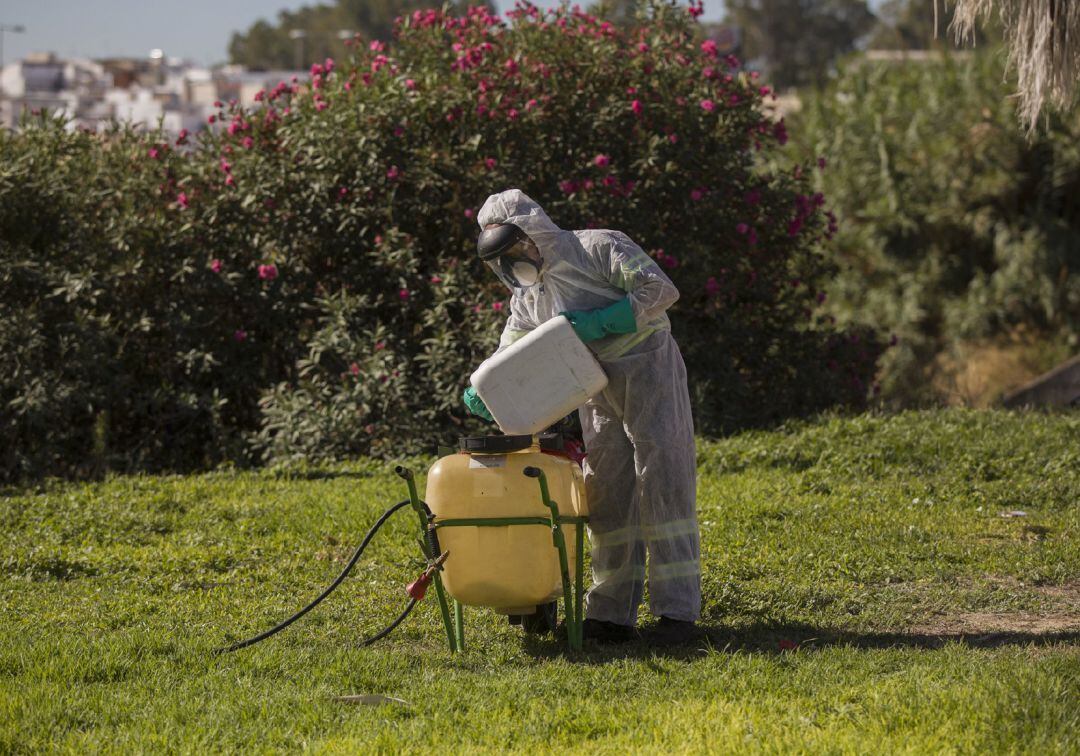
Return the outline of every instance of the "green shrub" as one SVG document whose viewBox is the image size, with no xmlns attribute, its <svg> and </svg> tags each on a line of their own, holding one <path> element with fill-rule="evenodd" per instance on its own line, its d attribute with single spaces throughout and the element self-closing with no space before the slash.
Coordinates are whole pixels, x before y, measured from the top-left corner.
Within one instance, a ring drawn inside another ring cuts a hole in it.
<svg viewBox="0 0 1080 756">
<path fill-rule="evenodd" d="M 1080 111 L 1047 120 L 1030 143 L 1017 125 L 1010 83 L 1004 79 L 1000 53 L 989 49 L 971 57 L 931 63 L 870 64 L 852 61 L 823 92 L 809 95 L 794 131 L 796 160 L 825 156 L 829 168 L 814 178 L 840 217 L 834 250 L 842 269 L 828 287 L 831 311 L 843 325 L 862 324 L 896 335 L 898 343 L 882 361 L 882 396 L 896 405 L 939 400 L 931 380 L 936 356 L 964 342 L 1022 337 L 1060 344 L 1074 353 L 1080 341 L 1080 120 Z"/>
<path fill-rule="evenodd" d="M 606 227 L 624 230 L 667 268 L 683 294 L 671 315 L 690 373 L 700 431 L 721 432 L 841 403 L 861 405 L 880 348 L 866 328 L 840 333 L 816 316 L 820 286 L 833 270 L 819 250 L 830 229 L 803 170 L 772 172 L 766 164 L 787 133 L 761 114 L 768 91 L 700 38 L 686 10 L 659 4 L 650 20 L 627 33 L 577 11 L 520 8 L 509 25 L 480 8 L 458 18 L 433 9 L 403 18 L 391 48 L 376 42 L 343 65 L 317 64 L 308 82 L 281 82 L 252 109 L 225 105 L 194 144 L 173 145 L 120 130 L 103 135 L 71 133 L 47 119 L 17 135 L 1 137 L 0 197 L 7 287 L 16 290 L 12 311 L 60 314 L 34 320 L 45 345 L 25 347 L 24 373 L 4 374 L 5 427 L 20 428 L 14 465 L 33 472 L 48 455 L 69 470 L 96 456 L 104 464 L 170 468 L 238 461 L 413 451 L 476 424 L 458 406 L 467 375 L 496 344 L 508 292 L 474 259 L 475 213 L 489 193 L 515 186 L 527 191 L 565 228 Z M 51 379 L 70 323 L 84 323 L 94 336 L 79 345 L 79 382 L 67 384 L 73 402 L 26 411 L 13 404 L 43 375 Z M 56 215 L 56 232 L 29 232 L 21 202 Z M 3 327 L 14 345 L 27 329 L 6 315 Z M 17 262 L 34 283 L 10 278 Z"/>
</svg>

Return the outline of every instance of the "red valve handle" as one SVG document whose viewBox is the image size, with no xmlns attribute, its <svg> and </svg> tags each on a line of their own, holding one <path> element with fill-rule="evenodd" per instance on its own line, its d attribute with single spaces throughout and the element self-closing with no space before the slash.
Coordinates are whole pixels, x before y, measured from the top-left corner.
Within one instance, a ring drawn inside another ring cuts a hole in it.
<svg viewBox="0 0 1080 756">
<path fill-rule="evenodd" d="M 434 575 L 442 566 L 445 562 L 449 554 L 447 550 L 426 568 L 419 578 L 411 583 L 405 588 L 410 597 L 417 601 L 424 599 L 427 588 L 430 584 Z"/>
<path fill-rule="evenodd" d="M 426 571 L 416 580 L 409 584 L 406 588 L 408 595 L 415 600 L 419 601 L 424 598 L 427 588 L 431 581 L 431 577 Z"/>
</svg>

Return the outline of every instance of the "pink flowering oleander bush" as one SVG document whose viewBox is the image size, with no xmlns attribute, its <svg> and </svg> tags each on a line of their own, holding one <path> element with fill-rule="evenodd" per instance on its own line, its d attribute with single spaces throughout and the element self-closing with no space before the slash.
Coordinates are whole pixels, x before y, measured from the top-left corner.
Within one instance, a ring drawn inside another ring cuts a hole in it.
<svg viewBox="0 0 1080 756">
<path fill-rule="evenodd" d="M 477 7 L 461 17 L 430 9 L 402 18 L 393 39 L 357 45 L 351 60 L 316 63 L 308 76 L 261 92 L 253 108 L 224 103 L 204 132 L 172 140 L 119 128 L 98 134 L 68 131 L 47 116 L 0 140 L 1 345 L 10 358 L 0 372 L 3 436 L 16 441 L 2 450 L 4 476 L 126 467 L 184 469 L 218 463 L 412 452 L 481 426 L 459 406 L 468 374 L 496 345 L 508 293 L 475 257 L 476 213 L 488 194 L 515 186 L 537 199 L 563 228 L 614 228 L 628 233 L 672 276 L 683 295 L 670 314 L 687 363 L 699 432 L 720 433 L 838 405 L 861 406 L 881 348 L 870 330 L 840 332 L 818 313 L 832 266 L 823 252 L 835 227 L 810 182 L 811 166 L 774 171 L 771 157 L 787 139 L 785 126 L 762 115 L 770 89 L 701 37 L 695 19 L 701 9 L 657 4 L 638 26 L 625 31 L 576 10 L 520 7 L 503 19 Z"/>
</svg>

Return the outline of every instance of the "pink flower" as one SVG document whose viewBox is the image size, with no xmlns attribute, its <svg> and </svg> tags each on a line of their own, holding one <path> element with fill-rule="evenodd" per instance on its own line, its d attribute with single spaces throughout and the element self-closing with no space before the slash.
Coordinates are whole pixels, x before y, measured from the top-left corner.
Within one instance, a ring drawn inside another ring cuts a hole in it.
<svg viewBox="0 0 1080 756">
<path fill-rule="evenodd" d="M 603 154 L 599 154 L 595 156 L 593 161 L 596 166 L 602 168 L 607 167 L 610 163 L 610 157 Z"/>
<path fill-rule="evenodd" d="M 209 266 L 211 270 L 215 273 L 220 273 L 223 268 L 223 264 L 222 260 L 218 259 L 212 259 Z"/>
<path fill-rule="evenodd" d="M 407 90 L 415 90 L 416 84 L 413 79 L 407 79 L 404 81 L 404 85 Z"/>
<path fill-rule="evenodd" d="M 788 135 L 786 130 L 786 126 L 782 118 L 780 121 L 776 123 L 773 130 L 774 136 L 780 145 L 785 145 L 788 140 Z"/>
<path fill-rule="evenodd" d="M 313 63 L 310 68 L 310 74 L 312 77 L 319 76 L 324 72 L 323 66 L 318 63 Z"/>
<path fill-rule="evenodd" d="M 410 291 L 406 288 L 401 288 L 398 293 L 399 299 L 403 301 L 407 301 L 410 297 Z"/>
<path fill-rule="evenodd" d="M 399 178 L 401 172 L 396 165 L 392 165 L 388 170 L 386 174 L 387 179 L 393 181 Z"/>
<path fill-rule="evenodd" d="M 497 312 L 502 311 L 504 307 L 504 303 L 501 301 L 497 301 L 492 303 L 492 309 Z"/>
<path fill-rule="evenodd" d="M 231 163 L 224 157 L 220 159 L 219 166 L 222 171 L 226 173 L 231 173 Z"/>
<path fill-rule="evenodd" d="M 349 371 L 354 377 L 358 377 L 360 373 L 360 369 L 358 364 L 356 362 L 352 362 L 349 367 Z"/>
<path fill-rule="evenodd" d="M 672 144 L 674 144 L 678 142 L 678 138 L 677 134 L 673 133 L 669 135 L 668 136 L 668 141 Z"/>
<path fill-rule="evenodd" d="M 526 111 L 530 111 L 537 107 L 538 103 L 536 99 L 531 99 L 526 102 L 525 109 Z"/>
<path fill-rule="evenodd" d="M 706 282 L 705 287 L 706 295 L 711 298 L 716 296 L 720 290 L 720 285 L 715 277 L 709 277 Z"/>
<path fill-rule="evenodd" d="M 348 193 L 348 188 L 343 186 L 339 188 L 338 194 L 340 198 L 344 198 Z"/>
<path fill-rule="evenodd" d="M 640 100 L 635 99 L 631 102 L 630 107 L 632 111 L 635 115 L 640 117 L 643 111 L 643 106 Z"/>
<path fill-rule="evenodd" d="M 251 149 L 254 144 L 253 138 L 249 136 L 245 136 L 242 141 L 242 146 L 246 149 Z"/>
<path fill-rule="evenodd" d="M 320 112 L 326 109 L 329 105 L 324 101 L 321 100 L 315 103 L 315 109 Z"/>
<path fill-rule="evenodd" d="M 375 40 L 370 43 L 369 48 L 370 51 L 380 53 L 385 50 L 385 44 L 379 40 Z"/>
<path fill-rule="evenodd" d="M 715 104 L 712 100 L 708 99 L 704 99 L 700 101 L 700 107 L 707 112 L 713 112 L 715 108 Z"/>
<path fill-rule="evenodd" d="M 215 115 L 211 114 L 212 115 L 208 116 L 207 121 L 210 124 L 214 124 L 217 120 Z"/>
<path fill-rule="evenodd" d="M 334 69 L 335 63 L 332 58 L 326 57 L 324 64 L 324 69 L 326 73 L 330 73 Z"/>
<path fill-rule="evenodd" d="M 278 268 L 273 264 L 258 265 L 258 275 L 260 279 L 267 280 L 274 280 L 278 275 Z"/>
<path fill-rule="evenodd" d="M 489 157 L 484 160 L 486 166 L 489 170 L 494 169 L 497 165 L 497 161 L 493 158 Z"/>
<path fill-rule="evenodd" d="M 637 50 L 641 53 L 645 53 L 649 51 L 649 44 L 642 42 L 637 45 Z"/>
<path fill-rule="evenodd" d="M 737 234 L 745 235 L 749 230 L 749 226 L 745 223 L 739 223 L 736 227 Z"/>
<path fill-rule="evenodd" d="M 155 147 L 151 147 L 148 151 L 148 156 L 152 159 L 156 160 L 159 156 L 159 150 Z"/>
<path fill-rule="evenodd" d="M 437 275 L 433 275 L 430 279 L 430 283 L 433 284 L 438 284 L 442 283 L 443 279 L 439 276 Z"/>
<path fill-rule="evenodd" d="M 514 108 L 510 108 L 507 113 L 508 120 L 515 120 L 519 117 L 519 112 Z"/>
<path fill-rule="evenodd" d="M 474 214 L 474 210 L 471 208 L 467 208 L 464 210 L 464 214 L 465 218 L 469 219 L 473 218 Z"/>
<path fill-rule="evenodd" d="M 701 43 L 700 49 L 707 57 L 712 58 L 718 57 L 719 52 L 716 40 L 708 39 Z"/>
<path fill-rule="evenodd" d="M 232 174 L 228 174 L 224 182 L 226 186 L 230 186 L 231 187 L 235 185 L 235 180 Z"/>
<path fill-rule="evenodd" d="M 386 345 L 384 341 L 378 341 L 375 345 L 375 350 L 378 351 L 385 349 Z"/>
<path fill-rule="evenodd" d="M 247 332 L 243 329 L 235 329 L 233 336 L 234 340 L 238 342 L 242 342 L 246 340 L 248 336 Z"/>
<path fill-rule="evenodd" d="M 695 188 L 691 190 L 690 196 L 693 201 L 699 201 L 703 198 L 704 194 L 702 190 L 698 188 Z"/>
<path fill-rule="evenodd" d="M 177 145 L 181 145 L 186 144 L 189 133 L 187 129 L 181 129 L 178 135 L 176 142 Z"/>
<path fill-rule="evenodd" d="M 184 192 L 180 192 L 177 196 L 176 201 L 181 209 L 187 209 L 189 200 L 188 196 Z"/>
<path fill-rule="evenodd" d="M 559 189 L 565 194 L 572 194 L 577 191 L 578 185 L 576 181 L 570 180 L 566 180 L 559 182 Z"/>
</svg>

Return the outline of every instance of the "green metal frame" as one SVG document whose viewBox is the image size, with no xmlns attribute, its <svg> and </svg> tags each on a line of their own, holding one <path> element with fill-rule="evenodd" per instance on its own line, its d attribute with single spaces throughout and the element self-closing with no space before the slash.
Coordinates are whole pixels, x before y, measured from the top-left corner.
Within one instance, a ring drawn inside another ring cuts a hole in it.
<svg viewBox="0 0 1080 756">
<path fill-rule="evenodd" d="M 538 479 L 541 499 L 551 514 L 547 517 L 451 518 L 440 520 L 429 518 L 425 504 L 419 499 L 412 473 L 405 468 L 398 468 L 398 473 L 407 483 L 412 506 L 419 516 L 422 532 L 421 547 L 428 562 L 437 558 L 439 554 L 430 554 L 427 536 L 428 528 L 542 525 L 551 528 L 554 547 L 558 550 L 562 585 L 565 622 L 568 644 L 571 650 L 582 650 L 584 579 L 584 527 L 588 521 L 588 517 L 560 515 L 557 503 L 550 499 L 546 476 L 540 468 L 528 467 L 523 474 Z M 455 599 L 452 620 L 446 595 L 440 576 L 436 571 L 434 581 L 450 652 L 463 651 L 465 647 L 463 605 Z M 563 525 L 577 525 L 575 541 L 577 558 L 572 584 L 569 567 L 569 559 Z"/>
</svg>

